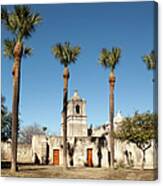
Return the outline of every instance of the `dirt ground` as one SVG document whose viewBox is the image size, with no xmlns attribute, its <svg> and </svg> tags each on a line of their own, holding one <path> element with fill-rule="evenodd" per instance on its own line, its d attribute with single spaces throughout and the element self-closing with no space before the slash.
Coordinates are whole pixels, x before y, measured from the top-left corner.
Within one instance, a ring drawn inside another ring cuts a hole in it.
<svg viewBox="0 0 163 186">
<path fill-rule="evenodd" d="M 46 166 L 37 166 L 31 165 L 33 166 L 19 166 L 19 170 L 15 175 L 11 174 L 10 169 L 2 169 L 1 172 L 1 176 L 4 177 L 21 177 L 40 178 L 48 178 L 67 179 L 96 179 L 115 180 L 124 180 L 122 179 L 129 180 L 153 180 L 157 177 L 154 170 L 147 170 L 141 171 L 141 170 L 121 169 L 115 170 L 100 168 L 69 168 L 68 170 L 64 170 L 62 167 Z"/>
</svg>

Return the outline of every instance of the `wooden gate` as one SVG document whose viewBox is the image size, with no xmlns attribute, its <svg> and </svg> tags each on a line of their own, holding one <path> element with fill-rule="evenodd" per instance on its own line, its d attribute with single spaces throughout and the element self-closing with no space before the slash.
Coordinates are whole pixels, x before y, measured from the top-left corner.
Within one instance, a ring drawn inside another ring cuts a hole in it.
<svg viewBox="0 0 163 186">
<path fill-rule="evenodd" d="M 53 152 L 53 164 L 55 165 L 59 165 L 59 149 L 54 149 Z"/>
<path fill-rule="evenodd" d="M 87 163 L 88 167 L 92 167 L 93 165 L 92 151 L 93 150 L 89 148 L 88 150 L 87 148 Z"/>
</svg>

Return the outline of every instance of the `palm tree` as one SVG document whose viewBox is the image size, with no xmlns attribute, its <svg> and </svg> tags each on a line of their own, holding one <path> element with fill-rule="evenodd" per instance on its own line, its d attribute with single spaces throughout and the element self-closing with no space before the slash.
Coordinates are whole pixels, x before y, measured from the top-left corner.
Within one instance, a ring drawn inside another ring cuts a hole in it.
<svg viewBox="0 0 163 186">
<path fill-rule="evenodd" d="M 114 112 L 114 93 L 115 77 L 114 71 L 116 66 L 119 61 L 120 56 L 121 52 L 121 49 L 119 48 L 112 48 L 112 51 L 107 50 L 109 49 L 103 48 L 100 54 L 99 63 L 105 68 L 110 68 L 109 82 L 110 84 L 110 110 L 109 108 L 110 112 L 110 141 L 111 159 L 111 168 L 114 168 L 114 139 L 113 134 L 114 128 L 113 124 Z"/>
<path fill-rule="evenodd" d="M 13 68 L 12 72 L 13 78 L 13 92 L 12 113 L 12 153 L 11 166 L 11 170 L 13 173 L 17 171 L 17 138 L 18 120 L 19 106 L 20 88 L 21 66 L 21 61 L 22 57 L 25 57 L 31 55 L 32 49 L 24 45 L 24 40 L 29 38 L 31 35 L 31 33 L 35 31 L 35 26 L 40 23 L 41 19 L 40 15 L 37 13 L 32 13 L 32 12 L 29 6 L 23 5 L 15 5 L 13 11 L 9 12 L 5 6 L 3 8 L 2 6 L 1 15 L 2 22 L 6 28 L 6 29 L 12 33 L 13 37 L 12 39 L 5 39 L 4 42 L 4 55 L 9 58 L 14 60 Z"/>
<path fill-rule="evenodd" d="M 69 42 L 65 42 L 64 44 L 59 43 L 52 47 L 52 52 L 55 57 L 59 60 L 62 65 L 64 65 L 63 79 L 64 79 L 63 97 L 63 112 L 62 110 L 63 118 L 63 157 L 64 163 L 63 161 L 64 167 L 65 168 L 67 168 L 67 104 L 68 90 L 68 86 L 69 72 L 68 65 L 72 63 L 75 63 L 80 52 L 80 47 L 78 46 L 73 47 Z"/>
<path fill-rule="evenodd" d="M 152 50 L 150 54 L 146 55 L 143 56 L 143 61 L 146 65 L 148 70 L 153 70 L 153 72 L 156 68 L 156 64 L 157 58 L 154 50 Z M 154 83 L 154 78 L 152 80 Z"/>
<path fill-rule="evenodd" d="M 150 54 L 146 55 L 143 56 L 143 61 L 146 65 L 148 70 L 151 71 L 153 71 L 153 76 L 152 80 L 153 84 L 153 110 L 154 113 L 158 114 L 158 78 L 156 70 L 157 71 L 158 71 L 157 66 L 157 59 L 158 59 L 156 54 L 157 54 L 153 49 Z M 156 136 L 156 147 L 158 143 L 158 136 Z"/>
<path fill-rule="evenodd" d="M 150 54 L 146 55 L 143 56 L 143 61 L 146 63 L 148 70 L 152 70 L 156 68 L 156 57 L 155 52 L 153 49 Z"/>
</svg>

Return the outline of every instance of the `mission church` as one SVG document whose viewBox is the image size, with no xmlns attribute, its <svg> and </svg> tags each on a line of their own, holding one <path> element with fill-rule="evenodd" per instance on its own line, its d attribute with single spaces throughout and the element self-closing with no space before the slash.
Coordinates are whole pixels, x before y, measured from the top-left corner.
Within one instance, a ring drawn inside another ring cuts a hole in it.
<svg viewBox="0 0 163 186">
<path fill-rule="evenodd" d="M 68 145 L 67 158 L 69 167 L 103 167 L 110 168 L 110 147 L 109 138 L 110 124 L 105 124 L 100 126 L 96 128 L 90 127 L 88 128 L 86 108 L 86 100 L 80 97 L 77 90 L 75 90 L 74 94 L 68 102 L 67 115 L 67 139 Z M 63 119 L 61 116 L 61 136 L 55 136 L 37 135 L 33 136 L 32 143 L 32 154 L 36 156 L 41 163 L 52 164 L 55 166 L 63 166 Z M 135 144 L 124 142 L 120 142 L 119 140 L 115 140 L 115 165 L 118 166 L 140 168 L 142 160 L 142 153 Z M 145 168 L 150 169 L 156 168 L 156 151 L 153 144 L 148 150 L 147 149 Z M 117 113 L 114 118 L 114 131 L 121 122 L 123 118 L 121 113 Z"/>
</svg>

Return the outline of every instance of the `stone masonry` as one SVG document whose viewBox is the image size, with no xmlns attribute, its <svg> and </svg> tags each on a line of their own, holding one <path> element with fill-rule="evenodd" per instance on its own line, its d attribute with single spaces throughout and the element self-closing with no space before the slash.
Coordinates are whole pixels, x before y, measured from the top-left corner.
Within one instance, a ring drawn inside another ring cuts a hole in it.
<svg viewBox="0 0 163 186">
<path fill-rule="evenodd" d="M 69 167 L 104 167 L 108 168 L 110 165 L 110 148 L 109 137 L 110 125 L 106 123 L 95 128 L 88 128 L 87 120 L 86 107 L 86 101 L 79 96 L 76 90 L 73 96 L 68 102 L 67 131 L 68 145 L 67 143 L 68 151 L 67 158 Z M 25 162 L 36 163 L 37 158 L 37 163 L 44 164 L 51 164 L 55 166 L 63 166 L 63 149 L 62 122 L 61 118 L 61 136 L 56 136 L 34 135 L 32 141 L 32 145 L 20 144 L 18 146 L 18 162 Z M 115 140 L 115 166 L 120 167 L 125 167 L 140 168 L 142 160 L 142 152 L 134 144 L 123 142 L 123 143 L 118 140 Z M 152 140 L 152 145 L 146 152 L 146 156 L 145 169 L 152 169 L 156 168 L 157 151 L 154 145 L 154 143 Z M 1 143 L 1 154 L 2 160 L 10 161 L 11 157 L 11 143 Z M 114 118 L 114 129 L 116 130 L 123 118 L 119 111 Z"/>
</svg>

